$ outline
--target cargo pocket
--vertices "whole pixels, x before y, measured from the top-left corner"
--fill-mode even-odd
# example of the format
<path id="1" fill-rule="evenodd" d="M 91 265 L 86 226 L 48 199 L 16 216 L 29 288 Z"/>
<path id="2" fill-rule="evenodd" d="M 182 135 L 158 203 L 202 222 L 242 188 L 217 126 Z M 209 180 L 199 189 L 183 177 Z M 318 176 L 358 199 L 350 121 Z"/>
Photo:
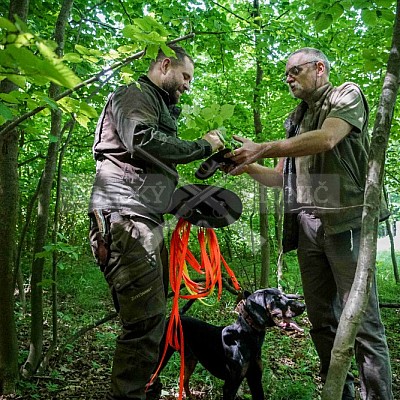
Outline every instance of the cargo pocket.
<path id="1" fill-rule="evenodd" d="M 129 265 L 119 267 L 116 271 L 107 277 L 112 288 L 116 308 L 119 314 L 121 320 L 124 325 L 137 322 L 165 312 L 165 298 L 161 273 L 157 267 L 146 259 L 141 259 Z"/>

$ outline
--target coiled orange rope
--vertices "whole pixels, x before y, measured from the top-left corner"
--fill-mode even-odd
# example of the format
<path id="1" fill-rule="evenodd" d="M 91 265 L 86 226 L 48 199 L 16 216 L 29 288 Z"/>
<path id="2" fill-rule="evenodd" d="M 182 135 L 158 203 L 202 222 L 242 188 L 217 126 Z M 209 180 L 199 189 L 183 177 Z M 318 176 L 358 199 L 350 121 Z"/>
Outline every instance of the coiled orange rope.
<path id="1" fill-rule="evenodd" d="M 160 363 L 150 382 L 150 385 L 158 374 L 169 346 L 180 352 L 181 361 L 180 372 L 179 400 L 182 400 L 183 388 L 184 366 L 184 342 L 183 331 L 180 319 L 179 308 L 178 302 L 179 298 L 190 299 L 195 299 L 204 298 L 212 293 L 216 285 L 218 285 L 218 301 L 222 293 L 222 278 L 221 261 L 232 282 L 235 289 L 240 290 L 239 284 L 233 272 L 230 268 L 221 254 L 216 234 L 212 228 L 200 228 L 198 232 L 198 239 L 200 247 L 200 254 L 201 260 L 200 264 L 188 248 L 191 224 L 183 219 L 180 219 L 172 235 L 170 250 L 170 282 L 171 288 L 174 294 L 170 319 L 166 333 L 166 341 Z M 187 263 L 198 273 L 205 276 L 204 282 L 198 283 L 191 279 L 188 272 Z M 180 295 L 180 288 L 182 279 L 190 295 Z"/>

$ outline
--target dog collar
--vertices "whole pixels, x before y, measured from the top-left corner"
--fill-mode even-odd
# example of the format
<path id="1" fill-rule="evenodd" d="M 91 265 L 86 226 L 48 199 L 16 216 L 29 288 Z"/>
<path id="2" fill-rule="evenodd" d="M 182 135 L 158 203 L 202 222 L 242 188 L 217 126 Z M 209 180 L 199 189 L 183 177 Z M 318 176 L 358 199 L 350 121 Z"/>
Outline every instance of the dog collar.
<path id="1" fill-rule="evenodd" d="M 245 321 L 249 326 L 255 330 L 260 332 L 264 332 L 266 329 L 266 327 L 262 326 L 256 322 L 254 320 L 251 316 L 247 311 L 245 307 L 245 301 L 243 298 L 237 305 L 235 309 L 235 310 Z"/>

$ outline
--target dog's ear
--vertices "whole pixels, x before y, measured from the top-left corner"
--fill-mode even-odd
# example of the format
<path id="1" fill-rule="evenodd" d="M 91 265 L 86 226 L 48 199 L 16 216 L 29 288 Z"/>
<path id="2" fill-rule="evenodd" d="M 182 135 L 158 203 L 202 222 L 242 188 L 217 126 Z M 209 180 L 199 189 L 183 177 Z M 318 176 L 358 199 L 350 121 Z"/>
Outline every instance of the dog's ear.
<path id="1" fill-rule="evenodd" d="M 240 292 L 239 292 L 236 298 L 236 304 L 240 303 L 243 300 L 247 299 L 250 295 L 251 293 L 249 291 L 245 290 Z"/>
<path id="2" fill-rule="evenodd" d="M 244 299 L 247 299 L 251 294 L 252 293 L 246 290 L 245 291 L 244 289 L 243 294 Z"/>

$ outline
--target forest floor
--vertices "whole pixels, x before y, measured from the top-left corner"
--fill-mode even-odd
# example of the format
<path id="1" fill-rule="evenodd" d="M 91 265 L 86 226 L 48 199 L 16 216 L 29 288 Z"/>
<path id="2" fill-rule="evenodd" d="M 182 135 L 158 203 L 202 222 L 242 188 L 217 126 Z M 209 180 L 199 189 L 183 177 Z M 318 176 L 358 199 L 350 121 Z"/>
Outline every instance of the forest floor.
<path id="1" fill-rule="evenodd" d="M 67 288 L 60 287 L 60 292 L 67 294 L 60 298 L 59 317 L 59 346 L 51 356 L 47 368 L 30 379 L 21 379 L 18 385 L 17 394 L 12 396 L 0 396 L 0 400 L 22 399 L 65 400 L 77 399 L 84 400 L 105 400 L 109 388 L 111 368 L 115 339 L 120 327 L 116 317 L 83 333 L 82 326 L 87 328 L 105 315 L 112 312 L 112 305 L 105 282 L 95 269 L 91 272 L 86 265 L 81 268 L 75 268 L 74 272 L 65 271 L 66 277 L 59 277 L 61 285 L 71 285 Z M 290 335 L 276 328 L 268 330 L 262 352 L 263 364 L 263 385 L 265 392 L 265 400 L 320 400 L 321 384 L 318 377 L 318 359 L 309 334 L 309 324 L 306 314 L 296 320 L 305 329 L 303 334 Z M 381 312 L 386 331 L 392 364 L 394 399 L 400 400 L 400 308 L 382 308 Z M 201 319 L 221 325 L 232 323 L 236 317 L 233 311 L 235 300 L 232 295 L 223 293 L 222 300 L 207 307 L 196 301 L 188 313 Z M 198 365 L 191 379 L 191 388 L 197 399 L 208 400 L 221 399 L 222 382 L 212 376 Z M 393 281 L 389 255 L 385 255 L 385 259 L 378 261 L 378 287 L 380 287 L 380 300 L 385 303 L 399 303 L 399 287 Z M 160 376 L 164 386 L 162 400 L 175 400 L 177 396 L 179 377 L 179 358 L 177 354 L 170 361 Z M 20 359 L 21 365 L 27 357 L 29 345 L 30 318 L 18 314 L 17 325 L 19 339 Z M 251 399 L 247 385 L 241 385 L 240 396 L 243 400 Z M 45 331 L 46 337 L 51 334 L 50 313 L 45 320 Z M 352 363 L 352 372 L 357 375 L 356 366 Z"/>
<path id="2" fill-rule="evenodd" d="M 20 395 L 0 397 L 1 400 L 12 399 L 58 399 L 105 400 L 109 385 L 109 378 L 113 346 L 106 344 L 116 328 L 116 322 L 110 322 L 91 330 L 81 337 L 62 354 L 56 354 L 47 372 L 36 376 L 28 381 L 21 381 L 20 388 Z M 291 337 L 274 328 L 267 335 L 268 342 L 264 347 L 264 358 L 266 358 L 268 380 L 267 387 L 264 381 L 265 399 L 282 400 L 319 400 L 320 386 L 317 376 L 315 356 L 309 346 L 311 341 L 308 333 Z M 400 399 L 400 335 L 399 328 L 400 310 L 396 309 L 383 309 L 382 314 L 386 327 L 392 362 L 394 386 L 394 399 Z M 214 379 L 207 377 L 201 371 L 192 384 L 192 389 L 198 399 L 221 399 L 220 384 Z M 173 368 L 175 372 L 175 378 L 161 376 L 166 387 L 163 393 L 162 400 L 171 400 L 177 398 L 177 387 L 179 368 L 177 359 Z M 242 399 L 249 399 L 248 390 L 245 386 L 242 390 Z M 296 397 L 296 391 L 300 382 L 305 383 Z M 303 318 L 303 326 L 308 322 Z M 269 384 L 273 388 L 269 394 Z M 277 392 L 277 385 L 282 388 Z M 312 386 L 311 381 L 314 381 L 314 390 Z M 290 393 L 287 397 L 283 393 Z"/>

